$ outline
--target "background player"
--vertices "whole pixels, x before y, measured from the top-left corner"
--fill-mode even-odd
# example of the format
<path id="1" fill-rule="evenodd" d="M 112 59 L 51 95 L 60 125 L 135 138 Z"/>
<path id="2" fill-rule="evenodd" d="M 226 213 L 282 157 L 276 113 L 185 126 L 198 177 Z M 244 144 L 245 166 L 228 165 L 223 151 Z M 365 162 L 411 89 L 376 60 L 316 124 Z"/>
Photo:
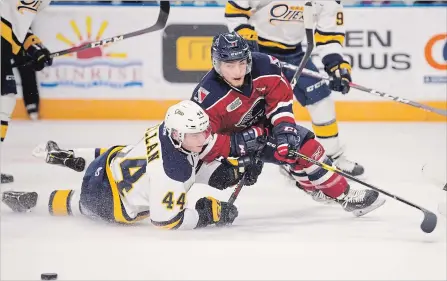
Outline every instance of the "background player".
<path id="1" fill-rule="evenodd" d="M 1 84 L 0 109 L 1 137 L 0 150 L 7 133 L 10 119 L 16 103 L 16 97 L 17 91 L 15 79 L 12 68 L 12 62 L 13 56 L 18 54 L 22 47 L 32 61 L 32 66 L 35 71 L 39 71 L 52 64 L 50 53 L 42 44 L 41 40 L 29 29 L 37 13 L 44 9 L 51 1 L 49 0 L 34 0 L 28 1 L 6 0 L 0 1 L 1 24 Z M 11 175 L 1 174 L 1 183 L 13 182 L 13 178 Z"/>
<path id="2" fill-rule="evenodd" d="M 135 145 L 115 146 L 108 149 L 70 150 L 60 150 L 56 144 L 50 141 L 44 154 L 48 163 L 62 165 L 80 171 L 87 165 L 80 193 L 74 190 L 56 190 L 51 193 L 48 204 L 50 212 L 54 215 L 74 215 L 79 214 L 112 222 L 125 223 L 133 223 L 150 216 L 152 224 L 165 229 L 192 229 L 214 224 L 231 224 L 238 215 L 237 207 L 210 197 L 205 197 L 198 200 L 193 208 L 187 207 L 188 192 L 194 183 L 204 179 L 200 172 L 196 176 L 199 160 L 198 154 L 211 138 L 209 117 L 198 105 L 191 101 L 184 101 L 169 108 L 164 122 L 148 129 L 143 138 Z M 4 192 L 2 201 L 16 211 L 27 211 L 36 204 L 37 193 L 29 192 Z M 238 168 L 227 163 L 219 163 L 217 168 L 218 176 L 209 175 L 205 184 L 218 178 L 224 180 L 220 184 L 226 188 L 229 181 L 237 181 L 240 176 Z M 260 171 L 254 177 L 250 177 L 249 184 L 255 183 Z M 82 153 L 87 158 L 81 158 Z"/>
<path id="3" fill-rule="evenodd" d="M 343 59 L 342 54 L 345 36 L 344 17 L 341 1 L 331 1 L 312 1 L 315 14 L 316 24 L 314 35 L 317 49 L 327 72 L 333 80 L 329 83 L 329 87 L 322 80 L 305 76 L 300 77 L 294 91 L 294 95 L 301 105 L 307 108 L 312 121 L 313 130 L 320 143 L 325 147 L 327 155 L 332 159 L 337 167 L 350 175 L 357 176 L 364 174 L 364 166 L 349 160 L 344 155 L 344 149 L 340 143 L 334 102 L 330 96 L 332 90 L 345 94 L 349 92 L 351 79 L 351 65 Z M 303 20 L 303 10 L 305 1 L 228 1 L 225 10 L 225 15 L 230 31 L 234 30 L 244 37 L 253 50 L 268 54 L 290 64 L 299 65 L 304 55 L 302 43 L 305 38 L 305 30 Z M 295 71 L 283 69 L 284 73 L 290 83 Z M 305 68 L 315 71 L 319 71 L 310 59 Z"/>
<path id="4" fill-rule="evenodd" d="M 215 134 L 210 142 L 200 155 L 205 162 L 212 162 L 217 157 L 238 157 L 252 154 L 262 149 L 262 161 L 286 166 L 295 179 L 302 187 L 310 192 L 319 190 L 327 196 L 341 204 L 345 211 L 353 211 L 355 215 L 362 215 L 375 209 L 383 204 L 384 200 L 378 197 L 378 192 L 370 190 L 354 190 L 350 188 L 345 178 L 294 156 L 294 152 L 298 151 L 303 154 L 316 160 L 332 165 L 331 159 L 327 157 L 324 148 L 315 138 L 314 134 L 305 128 L 296 124 L 292 110 L 293 94 L 290 84 L 283 75 L 279 61 L 270 55 L 250 51 L 247 42 L 236 32 L 219 34 L 213 38 L 211 54 L 212 54 L 213 69 L 205 75 L 194 91 L 192 98 L 204 109 L 210 117 L 212 129 Z M 259 141 L 259 136 L 267 135 L 270 141 L 275 144 L 274 148 Z"/>

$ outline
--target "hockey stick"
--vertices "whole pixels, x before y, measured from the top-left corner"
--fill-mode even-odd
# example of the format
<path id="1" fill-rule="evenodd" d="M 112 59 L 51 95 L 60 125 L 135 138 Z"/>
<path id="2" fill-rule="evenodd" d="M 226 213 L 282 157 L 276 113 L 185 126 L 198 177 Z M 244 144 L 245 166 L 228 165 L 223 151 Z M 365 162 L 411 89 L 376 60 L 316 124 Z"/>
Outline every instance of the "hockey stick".
<path id="1" fill-rule="evenodd" d="M 293 90 L 297 83 L 299 77 L 300 77 L 305 66 L 309 60 L 312 52 L 314 48 L 313 21 L 313 17 L 312 4 L 311 2 L 306 2 L 304 8 L 303 13 L 303 17 L 306 36 L 307 44 L 307 48 L 304 56 L 298 68 L 294 74 L 291 80 L 291 86 Z M 242 178 L 238 183 L 235 189 L 230 197 L 228 201 L 229 204 L 234 204 L 234 203 L 243 187 L 245 184 L 245 172 Z M 258 153 L 259 153 L 263 150 L 259 148 Z M 260 158 L 260 155 L 255 156 Z"/>
<path id="2" fill-rule="evenodd" d="M 291 80 L 291 86 L 293 90 L 297 83 L 299 77 L 300 77 L 305 66 L 309 60 L 312 52 L 314 48 L 313 21 L 313 17 L 312 4 L 311 2 L 306 2 L 304 8 L 303 13 L 303 17 L 306 36 L 307 44 L 307 48 L 304 56 L 298 68 L 294 74 Z M 228 202 L 228 203 L 233 204 L 237 198 L 242 188 L 245 184 L 245 172 L 242 178 L 237 185 Z M 258 152 L 262 151 L 262 149 L 259 149 Z M 260 158 L 260 155 L 256 156 Z"/>
<path id="3" fill-rule="evenodd" d="M 290 82 L 292 89 L 294 89 L 297 83 L 298 79 L 301 75 L 305 67 L 311 56 L 312 52 L 314 48 L 313 22 L 313 18 L 312 3 L 310 2 L 306 2 L 304 8 L 303 13 L 303 17 L 306 37 L 307 43 L 307 48 L 303 58 L 296 70 Z"/>
<path id="4" fill-rule="evenodd" d="M 394 199 L 410 206 L 414 208 L 418 209 L 423 212 L 424 216 L 421 226 L 422 231 L 427 233 L 431 233 L 435 228 L 437 224 L 437 216 L 432 212 L 424 208 L 410 202 L 400 197 L 367 183 L 352 176 L 342 171 L 337 168 L 315 160 L 304 155 L 298 152 L 294 152 L 294 156 L 301 158 L 328 171 L 336 173 L 365 186 L 384 194 Z M 270 142 L 265 139 L 260 138 L 260 141 L 264 141 L 266 145 L 276 149 L 276 144 Z"/>
<path id="5" fill-rule="evenodd" d="M 440 109 L 432 107 L 419 103 L 399 97 L 390 95 L 386 93 L 370 88 L 369 88 L 350 82 L 349 86 L 355 89 L 388 99 L 408 105 L 430 112 L 438 114 L 443 116 L 447 116 L 447 111 Z M 302 70 L 302 72 L 304 75 L 325 80 L 330 80 L 330 78 L 324 75 L 317 72 L 306 69 Z M 298 71 L 301 66 L 296 66 L 285 62 L 281 62 L 282 66 L 289 69 Z"/>
<path id="6" fill-rule="evenodd" d="M 124 34 L 108 38 L 74 47 L 56 52 L 50 54 L 50 58 L 55 58 L 61 56 L 72 53 L 76 53 L 87 49 L 94 48 L 121 41 L 125 39 L 131 38 L 137 36 L 149 33 L 163 29 L 166 25 L 169 15 L 170 9 L 170 5 L 169 1 L 160 1 L 160 10 L 158 18 L 155 24 L 147 28 Z M 32 60 L 22 64 L 14 64 L 13 67 L 17 67 L 26 66 L 32 63 Z"/>
<path id="7" fill-rule="evenodd" d="M 245 181 L 246 173 L 244 173 L 242 178 L 238 183 L 235 189 L 231 195 L 228 201 L 229 204 L 233 205 L 239 194 L 245 184 Z"/>

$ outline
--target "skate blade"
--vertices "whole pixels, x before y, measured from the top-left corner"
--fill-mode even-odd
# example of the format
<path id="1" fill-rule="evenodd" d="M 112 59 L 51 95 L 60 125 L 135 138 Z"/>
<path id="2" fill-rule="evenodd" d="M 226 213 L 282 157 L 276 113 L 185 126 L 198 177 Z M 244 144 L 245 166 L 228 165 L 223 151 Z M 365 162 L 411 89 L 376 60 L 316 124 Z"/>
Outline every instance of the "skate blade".
<path id="1" fill-rule="evenodd" d="M 379 197 L 380 198 L 377 198 L 375 202 L 371 205 L 370 206 L 363 209 L 355 210 L 352 212 L 356 217 L 360 217 L 369 213 L 382 206 L 386 201 L 386 200 Z"/>

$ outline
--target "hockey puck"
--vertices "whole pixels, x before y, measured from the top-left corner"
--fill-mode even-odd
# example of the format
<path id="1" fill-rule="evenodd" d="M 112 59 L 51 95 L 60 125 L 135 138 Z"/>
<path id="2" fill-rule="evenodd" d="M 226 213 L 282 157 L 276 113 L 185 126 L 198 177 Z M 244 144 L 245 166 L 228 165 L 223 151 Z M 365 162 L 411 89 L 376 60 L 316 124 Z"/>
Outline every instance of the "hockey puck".
<path id="1" fill-rule="evenodd" d="M 58 275 L 55 273 L 42 273 L 41 276 L 41 280 L 57 280 Z"/>

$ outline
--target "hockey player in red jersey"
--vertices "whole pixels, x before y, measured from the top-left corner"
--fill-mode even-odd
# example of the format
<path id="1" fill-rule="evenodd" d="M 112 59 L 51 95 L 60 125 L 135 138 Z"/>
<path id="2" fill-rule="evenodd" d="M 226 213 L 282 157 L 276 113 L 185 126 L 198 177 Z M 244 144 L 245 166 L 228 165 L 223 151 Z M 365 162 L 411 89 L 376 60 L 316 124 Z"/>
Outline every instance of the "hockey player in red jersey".
<path id="1" fill-rule="evenodd" d="M 314 134 L 305 128 L 296 124 L 292 108 L 293 98 L 293 92 L 289 83 L 282 72 L 279 61 L 274 57 L 260 53 L 251 53 L 247 42 L 235 32 L 218 34 L 214 37 L 211 50 L 213 69 L 205 75 L 194 91 L 192 99 L 198 103 L 209 115 L 214 137 L 200 155 L 201 159 L 206 163 L 212 163 L 217 157 L 237 157 L 255 154 L 258 150 L 262 150 L 260 154 L 263 162 L 281 165 L 286 165 L 294 179 L 307 191 L 319 190 L 340 204 L 347 211 L 357 216 L 363 215 L 379 207 L 385 202 L 376 191 L 367 189 L 363 190 L 352 190 L 344 177 L 321 168 L 293 155 L 297 151 L 320 162 L 332 165 L 331 159 L 326 156 L 324 148 L 315 138 Z M 276 145 L 275 149 L 259 141 L 259 136 L 265 136 Z"/>

